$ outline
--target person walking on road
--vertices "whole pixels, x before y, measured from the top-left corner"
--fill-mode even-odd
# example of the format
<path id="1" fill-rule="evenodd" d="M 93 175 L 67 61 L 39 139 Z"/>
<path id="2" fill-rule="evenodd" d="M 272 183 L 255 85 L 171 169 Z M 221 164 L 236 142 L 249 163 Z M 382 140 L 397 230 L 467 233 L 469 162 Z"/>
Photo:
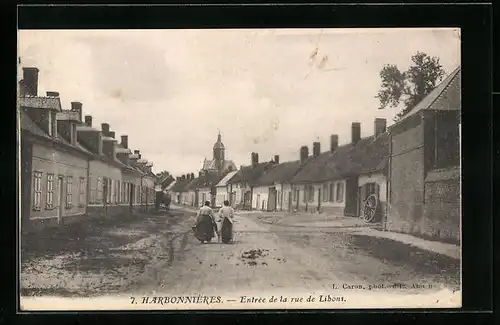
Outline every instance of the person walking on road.
<path id="1" fill-rule="evenodd" d="M 201 243 L 210 242 L 214 236 L 216 231 L 217 231 L 217 227 L 212 209 L 210 207 L 210 201 L 206 201 L 204 205 L 200 209 L 197 214 L 197 220 L 196 224 L 193 228 L 195 236 Z"/>
<path id="2" fill-rule="evenodd" d="M 233 241 L 233 231 L 234 215 L 234 211 L 232 207 L 231 208 L 228 200 L 224 201 L 224 206 L 220 209 L 219 214 L 219 221 L 220 223 L 218 236 L 219 240 L 225 243 L 229 243 Z"/>

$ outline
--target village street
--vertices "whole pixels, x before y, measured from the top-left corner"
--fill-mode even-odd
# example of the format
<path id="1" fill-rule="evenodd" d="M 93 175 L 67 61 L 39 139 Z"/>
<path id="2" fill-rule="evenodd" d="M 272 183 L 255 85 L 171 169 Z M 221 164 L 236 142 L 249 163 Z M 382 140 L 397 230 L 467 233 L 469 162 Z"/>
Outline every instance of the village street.
<path id="1" fill-rule="evenodd" d="M 368 288 L 372 285 L 402 283 L 431 285 L 435 290 L 445 286 L 451 289 L 458 289 L 459 279 L 459 261 L 445 256 L 432 253 L 389 240 L 360 235 L 352 228 L 321 229 L 289 227 L 275 223 L 263 222 L 263 213 L 240 213 L 235 224 L 235 241 L 232 245 L 219 244 L 216 239 L 210 244 L 199 244 L 190 231 L 194 221 L 194 211 L 175 207 L 169 214 L 165 212 L 123 220 L 118 227 L 110 223 L 76 226 L 58 230 L 57 239 L 53 235 L 38 234 L 36 238 L 23 238 L 21 277 L 21 295 L 26 296 L 94 296 L 114 294 L 139 296 L 154 295 L 205 294 L 235 294 L 243 292 L 265 292 L 273 289 L 297 292 L 331 291 L 334 284 L 338 287 L 360 285 Z"/>

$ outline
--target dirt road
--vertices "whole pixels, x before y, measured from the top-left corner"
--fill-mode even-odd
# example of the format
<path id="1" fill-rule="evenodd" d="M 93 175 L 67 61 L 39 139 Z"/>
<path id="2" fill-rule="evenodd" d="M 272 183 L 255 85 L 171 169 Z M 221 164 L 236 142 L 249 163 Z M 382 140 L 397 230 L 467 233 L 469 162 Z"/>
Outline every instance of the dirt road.
<path id="1" fill-rule="evenodd" d="M 229 245 L 217 243 L 201 244 L 192 236 L 190 230 L 194 220 L 192 212 L 176 211 L 168 215 L 150 216 L 126 222 L 119 226 L 103 225 L 77 229 L 51 240 L 26 245 L 22 260 L 21 291 L 23 295 L 96 296 L 108 294 L 153 295 L 206 294 L 223 293 L 229 295 L 244 292 L 265 292 L 271 289 L 313 293 L 340 289 L 354 290 L 361 287 L 367 289 L 375 285 L 404 284 L 410 286 L 415 284 L 436 290 L 443 287 L 459 289 L 459 262 L 443 256 L 439 256 L 388 240 L 365 237 L 343 230 L 324 232 L 316 230 L 277 227 L 259 222 L 257 218 L 238 216 L 235 225 L 235 242 Z M 422 292 L 422 287 L 405 291 Z M 84 240 L 70 240 L 80 237 Z"/>

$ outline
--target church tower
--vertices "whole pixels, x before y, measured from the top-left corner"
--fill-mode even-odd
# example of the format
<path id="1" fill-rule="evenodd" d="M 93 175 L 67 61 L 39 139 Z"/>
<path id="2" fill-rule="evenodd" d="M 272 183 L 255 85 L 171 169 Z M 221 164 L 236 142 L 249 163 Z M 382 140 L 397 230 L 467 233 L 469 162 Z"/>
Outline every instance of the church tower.
<path id="1" fill-rule="evenodd" d="M 216 167 L 218 171 L 222 170 L 224 166 L 225 156 L 225 148 L 221 140 L 221 136 L 220 132 L 219 132 L 217 140 L 213 147 L 213 159 Z"/>

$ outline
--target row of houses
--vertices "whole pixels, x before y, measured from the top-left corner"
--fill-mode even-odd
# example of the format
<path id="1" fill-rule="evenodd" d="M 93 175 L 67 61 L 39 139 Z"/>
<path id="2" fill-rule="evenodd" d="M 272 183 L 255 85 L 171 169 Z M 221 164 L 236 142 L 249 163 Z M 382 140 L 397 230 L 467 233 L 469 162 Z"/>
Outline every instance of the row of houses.
<path id="1" fill-rule="evenodd" d="M 20 211 L 22 230 L 27 231 L 97 217 L 103 218 L 130 214 L 140 211 L 148 211 L 154 204 L 155 176 L 152 172 L 152 164 L 143 158 L 139 150 L 131 151 L 128 146 L 128 135 L 122 135 L 120 144 L 115 138 L 115 132 L 111 131 L 109 123 L 103 123 L 100 130 L 92 125 L 92 116 L 87 116 L 82 120 L 83 109 L 81 102 L 71 102 L 71 108 L 66 110 L 62 108 L 58 92 L 47 92 L 45 96 L 38 95 L 38 68 L 22 68 L 22 78 L 19 82 L 19 101 L 20 159 L 19 163 L 21 200 Z"/>
<path id="2" fill-rule="evenodd" d="M 213 174 L 200 173 L 197 178 L 190 174 L 179 177 L 166 189 L 171 193 L 174 203 L 197 206 L 209 199 L 214 207 L 221 206 L 224 200 L 228 200 L 233 207 L 246 210 L 281 211 L 300 211 L 357 217 L 361 216 L 379 222 L 388 230 L 454 241 L 459 241 L 460 209 L 460 120 L 461 102 L 460 95 L 461 73 L 458 67 L 440 84 L 402 119 L 387 128 L 386 119 L 375 118 L 372 136 L 361 138 L 361 123 L 353 122 L 351 126 L 351 139 L 339 147 L 339 136 L 334 134 L 330 136 L 330 149 L 322 151 L 319 142 L 313 142 L 311 155 L 308 146 L 302 146 L 296 161 L 280 162 L 278 154 L 271 161 L 259 162 L 258 153 L 252 153 L 249 166 L 242 166 L 239 170 Z"/>

